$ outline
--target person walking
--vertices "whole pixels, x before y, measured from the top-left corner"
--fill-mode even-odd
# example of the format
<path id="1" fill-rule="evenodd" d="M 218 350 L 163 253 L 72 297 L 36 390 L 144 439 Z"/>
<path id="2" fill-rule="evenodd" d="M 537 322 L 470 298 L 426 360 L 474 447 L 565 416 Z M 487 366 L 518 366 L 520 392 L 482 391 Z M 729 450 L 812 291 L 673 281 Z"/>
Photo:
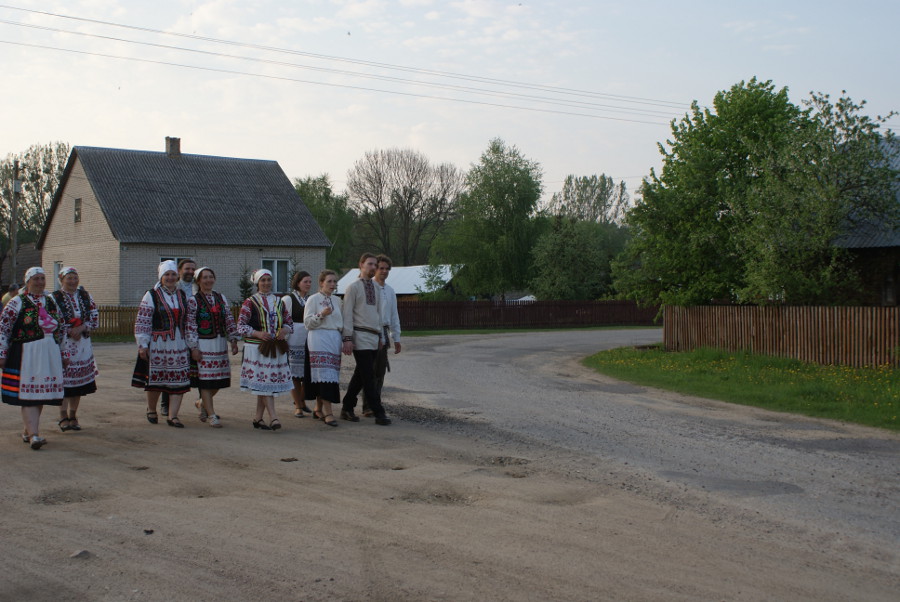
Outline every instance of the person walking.
<path id="1" fill-rule="evenodd" d="M 40 267 L 31 267 L 26 272 L 23 292 L 9 300 L 0 313 L 0 367 L 2 371 L 2 403 L 20 407 L 24 429 L 21 439 L 34 450 L 40 449 L 47 441 L 39 433 L 40 418 L 44 405 L 61 406 L 64 395 L 64 367 L 68 362 L 65 341 L 65 328 L 62 317 L 53 298 L 45 293 L 46 279 L 44 270 Z"/>
<path id="2" fill-rule="evenodd" d="M 60 418 L 58 425 L 61 431 L 80 431 L 81 427 L 77 417 L 77 412 L 82 396 L 94 393 L 97 389 L 95 380 L 98 373 L 94 357 L 90 334 L 99 327 L 99 313 L 96 304 L 91 296 L 81 285 L 78 273 L 75 267 L 67 266 L 61 269 L 58 275 L 61 288 L 52 294 L 63 319 L 66 330 L 66 346 L 69 362 L 64 371 L 64 397 L 60 410 Z"/>
<path id="3" fill-rule="evenodd" d="M 312 283 L 311 275 L 305 271 L 298 271 L 293 275 L 291 283 L 291 292 L 283 297 L 282 300 L 293 321 L 293 332 L 287 339 L 289 347 L 289 360 L 294 388 L 291 392 L 294 406 L 294 415 L 299 418 L 305 417 L 304 412 L 310 412 L 305 402 L 304 376 L 306 359 L 307 335 L 307 330 L 304 324 L 304 313 L 305 305 L 309 296 Z"/>
<path id="4" fill-rule="evenodd" d="M 264 430 L 278 430 L 282 426 L 276 412 L 274 397 L 288 392 L 293 388 L 286 338 L 292 333 L 292 320 L 281 299 L 272 293 L 273 282 L 272 271 L 261 269 L 253 273 L 252 282 L 257 286 L 257 293 L 244 301 L 239 314 L 238 331 L 244 338 L 244 345 L 240 381 L 241 390 L 257 395 L 257 404 L 253 427 Z M 263 420 L 264 412 L 268 412 L 270 420 L 268 425 Z"/>
<path id="5" fill-rule="evenodd" d="M 392 341 L 395 354 L 399 354 L 402 348 L 400 340 L 401 332 L 396 296 L 392 287 L 385 282 L 392 268 L 392 261 L 387 255 L 381 254 L 376 257 L 377 266 L 374 278 L 376 290 L 381 298 L 381 313 L 382 333 L 383 337 L 376 356 L 375 365 L 376 385 L 380 396 L 381 395 L 386 372 L 390 371 L 389 352 Z M 367 400 L 363 394 L 363 416 L 370 417 L 375 415 L 368 406 Z"/>
<path id="6" fill-rule="evenodd" d="M 178 279 L 177 284 L 178 288 L 183 292 L 188 299 L 192 298 L 194 294 L 193 286 L 194 274 L 196 268 L 196 264 L 194 260 L 190 258 L 183 258 L 178 261 L 177 266 Z M 160 405 L 160 413 L 164 416 L 169 416 L 169 393 L 164 391 L 162 394 Z"/>
<path id="7" fill-rule="evenodd" d="M 328 426 L 337 427 L 338 424 L 333 415 L 333 404 L 340 403 L 339 379 L 341 363 L 341 332 L 343 325 L 340 299 L 333 294 L 337 287 L 337 276 L 333 270 L 323 270 L 318 277 L 319 292 L 309 297 L 305 305 L 304 314 L 304 322 L 307 332 L 308 352 L 307 356 L 308 376 L 306 396 L 316 400 L 316 406 L 312 417 L 322 420 Z"/>
<path id="8" fill-rule="evenodd" d="M 357 363 L 342 402 L 341 419 L 357 423 L 360 419 L 355 413 L 358 393 L 362 390 L 375 417 L 376 424 L 384 426 L 392 424 L 382 405 L 375 377 L 375 359 L 382 340 L 382 324 L 380 310 L 381 300 L 375 289 L 373 279 L 377 266 L 376 256 L 371 253 L 364 253 L 359 260 L 359 278 L 348 286 L 344 294 L 343 309 L 342 351 L 346 356 L 352 353 Z"/>
<path id="9" fill-rule="evenodd" d="M 168 260 L 160 263 L 158 267 L 158 281 L 154 287 L 145 293 L 139 307 L 134 329 L 138 350 L 138 357 L 132 379 L 132 386 L 145 389 L 147 400 L 147 420 L 152 424 L 158 424 L 157 407 L 161 393 L 167 393 L 169 397 L 169 414 L 166 421 L 169 426 L 179 428 L 185 427 L 178 417 L 183 395 L 190 391 L 190 359 L 200 360 L 200 352 L 198 348 L 196 326 L 196 302 L 193 297 L 187 297 L 177 284 L 178 279 L 177 266 L 174 261 Z"/>
<path id="10" fill-rule="evenodd" d="M 199 389 L 200 400 L 194 405 L 200 410 L 199 419 L 214 428 L 222 428 L 221 420 L 214 408 L 214 397 L 218 391 L 231 386 L 231 366 L 229 356 L 229 345 L 232 356 L 237 354 L 239 334 L 228 301 L 224 295 L 214 290 L 216 279 L 215 271 L 208 267 L 202 267 L 196 272 L 194 280 L 194 298 L 197 307 L 196 322 L 200 359 L 191 362 L 191 387 Z"/>

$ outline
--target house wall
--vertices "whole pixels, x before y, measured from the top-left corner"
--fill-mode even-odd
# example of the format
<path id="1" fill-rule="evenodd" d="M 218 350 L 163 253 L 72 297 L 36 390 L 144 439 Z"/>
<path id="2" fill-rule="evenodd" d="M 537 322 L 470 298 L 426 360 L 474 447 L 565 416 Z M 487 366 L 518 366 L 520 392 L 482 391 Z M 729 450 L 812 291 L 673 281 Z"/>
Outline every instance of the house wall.
<path id="1" fill-rule="evenodd" d="M 214 270 L 217 277 L 216 290 L 222 293 L 232 302 L 242 301 L 238 282 L 245 271 L 251 272 L 262 267 L 262 259 L 284 259 L 290 261 L 290 270 L 301 269 L 313 274 L 314 283 L 319 272 L 325 268 L 325 248 L 256 247 L 171 245 L 130 245 L 122 245 L 121 262 L 123 277 L 120 284 L 120 305 L 137 305 L 145 292 L 157 282 L 157 268 L 161 257 L 192 257 L 199 267 L 208 266 Z"/>
<path id="2" fill-rule="evenodd" d="M 77 267 L 81 283 L 91 294 L 98 304 L 116 304 L 120 302 L 118 281 L 119 277 L 119 243 L 114 237 L 92 191 L 80 162 L 76 161 L 63 190 L 59 204 L 48 227 L 43 247 L 41 263 L 47 275 L 47 290 L 53 290 L 59 286 L 54 267 L 57 263 Z M 75 199 L 81 199 L 81 222 L 74 222 Z"/>

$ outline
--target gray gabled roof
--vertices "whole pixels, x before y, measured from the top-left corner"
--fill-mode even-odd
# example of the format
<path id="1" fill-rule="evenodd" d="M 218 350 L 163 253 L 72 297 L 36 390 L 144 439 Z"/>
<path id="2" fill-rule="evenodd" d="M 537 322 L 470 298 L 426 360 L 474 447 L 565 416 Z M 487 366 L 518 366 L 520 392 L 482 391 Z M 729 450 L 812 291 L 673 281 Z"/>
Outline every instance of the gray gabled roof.
<path id="1" fill-rule="evenodd" d="M 81 162 L 90 185 L 116 239 L 123 243 L 149 243 L 153 244 L 323 247 L 331 244 L 276 161 L 271 161 L 184 154 L 171 157 L 164 152 L 156 152 L 77 146 L 72 149 L 62 181 L 51 206 L 47 222 L 51 221 L 76 159 Z M 46 225 L 38 245 L 42 248 L 47 229 Z"/>

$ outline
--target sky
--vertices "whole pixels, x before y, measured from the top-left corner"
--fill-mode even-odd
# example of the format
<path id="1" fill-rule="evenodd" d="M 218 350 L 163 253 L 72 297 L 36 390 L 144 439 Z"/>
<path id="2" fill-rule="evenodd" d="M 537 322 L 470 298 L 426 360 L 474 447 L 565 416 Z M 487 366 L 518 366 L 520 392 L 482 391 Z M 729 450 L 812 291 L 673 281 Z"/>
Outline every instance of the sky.
<path id="1" fill-rule="evenodd" d="M 717 92 L 754 77 L 789 89 L 792 102 L 799 103 L 813 91 L 867 101 L 866 112 L 873 116 L 900 108 L 900 79 L 896 74 L 900 37 L 896 35 L 900 2 L 727 1 L 345 0 L 74 0 L 60 1 L 0 0 L 0 117 L 0 158 L 37 144 L 60 141 L 73 145 L 164 151 L 166 136 L 180 137 L 183 153 L 276 160 L 290 179 L 328 174 L 337 193 L 343 190 L 349 169 L 370 150 L 414 148 L 435 164 L 450 163 L 467 170 L 498 136 L 542 166 L 545 198 L 560 190 L 566 175 L 606 174 L 635 192 L 644 176 L 662 164 L 658 145 L 671 136 L 670 120 L 683 118 L 693 100 L 708 107 Z M 891 118 L 890 126 L 900 130 L 900 117 Z"/>

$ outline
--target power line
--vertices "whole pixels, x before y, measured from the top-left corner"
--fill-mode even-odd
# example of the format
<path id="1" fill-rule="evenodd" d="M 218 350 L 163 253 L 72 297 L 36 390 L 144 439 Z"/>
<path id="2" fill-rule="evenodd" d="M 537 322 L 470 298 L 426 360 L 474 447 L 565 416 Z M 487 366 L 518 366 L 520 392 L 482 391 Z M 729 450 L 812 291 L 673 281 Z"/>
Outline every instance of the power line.
<path id="1" fill-rule="evenodd" d="M 334 61 L 440 77 L 537 90 L 559 94 L 581 96 L 679 109 L 689 109 L 690 104 L 647 98 L 596 92 L 570 88 L 533 84 L 509 80 L 427 69 L 315 53 L 261 45 L 183 33 L 171 32 L 149 28 L 106 21 L 0 4 L 0 8 L 89 23 L 188 39 L 279 53 L 310 57 L 321 60 Z"/>
<path id="2" fill-rule="evenodd" d="M 559 106 L 590 109 L 595 107 L 603 110 L 655 117 L 671 117 L 671 113 L 665 112 L 578 101 L 567 101 L 525 94 L 490 90 L 482 88 L 426 82 L 402 78 L 321 67 L 243 56 L 127 39 L 110 36 L 61 29 L 38 25 L 21 23 L 0 19 L 0 24 L 4 24 L 46 31 L 100 39 L 209 56 L 253 62 L 358 77 L 457 91 L 466 92 L 501 98 L 521 99 Z"/>
<path id="3" fill-rule="evenodd" d="M 323 82 L 280 76 L 262 74 L 221 68 L 197 66 L 158 60 L 130 57 L 94 52 L 4 40 L 0 40 L 0 44 L 42 49 L 68 53 L 167 66 L 234 75 L 348 89 L 397 95 L 402 96 L 435 100 L 442 100 L 477 105 L 545 113 L 601 119 L 615 121 L 656 125 L 665 125 L 669 122 L 649 121 L 586 113 L 581 113 L 544 108 L 502 104 L 484 101 L 382 89 L 328 82 Z"/>

